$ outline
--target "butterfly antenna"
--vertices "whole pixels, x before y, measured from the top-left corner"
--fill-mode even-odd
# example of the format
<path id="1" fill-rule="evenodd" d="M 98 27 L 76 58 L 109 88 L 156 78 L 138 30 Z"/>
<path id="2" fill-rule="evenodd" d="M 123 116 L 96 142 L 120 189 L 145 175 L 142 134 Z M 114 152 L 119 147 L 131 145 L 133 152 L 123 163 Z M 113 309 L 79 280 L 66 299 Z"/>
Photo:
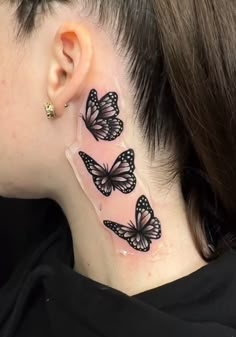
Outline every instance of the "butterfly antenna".
<path id="1" fill-rule="evenodd" d="M 134 228 L 135 227 L 131 219 L 128 224 L 129 225 L 131 225 L 129 226 Z"/>

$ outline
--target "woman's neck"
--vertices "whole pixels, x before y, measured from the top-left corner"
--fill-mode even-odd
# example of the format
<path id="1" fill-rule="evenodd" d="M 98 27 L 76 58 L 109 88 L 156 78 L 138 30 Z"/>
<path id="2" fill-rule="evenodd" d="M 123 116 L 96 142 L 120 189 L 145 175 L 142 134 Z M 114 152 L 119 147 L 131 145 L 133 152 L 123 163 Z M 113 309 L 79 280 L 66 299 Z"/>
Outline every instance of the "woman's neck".
<path id="1" fill-rule="evenodd" d="M 96 281 L 114 288 L 131 295 L 168 283 L 187 275 L 193 272 L 206 264 L 202 259 L 195 246 L 190 230 L 186 214 L 185 205 L 177 183 L 173 183 L 166 194 L 158 193 L 158 196 L 153 194 L 152 198 L 154 201 L 154 212 L 161 222 L 162 234 L 161 239 L 156 241 L 147 253 L 143 252 L 138 252 L 130 247 L 126 241 L 118 238 L 108 231 L 98 217 L 91 203 L 82 191 L 75 177 L 71 175 L 71 181 L 62 187 L 63 193 L 56 199 L 61 206 L 68 220 L 72 234 L 75 262 L 74 269 L 78 272 Z M 121 213 L 125 211 L 117 205 L 117 208 Z"/>

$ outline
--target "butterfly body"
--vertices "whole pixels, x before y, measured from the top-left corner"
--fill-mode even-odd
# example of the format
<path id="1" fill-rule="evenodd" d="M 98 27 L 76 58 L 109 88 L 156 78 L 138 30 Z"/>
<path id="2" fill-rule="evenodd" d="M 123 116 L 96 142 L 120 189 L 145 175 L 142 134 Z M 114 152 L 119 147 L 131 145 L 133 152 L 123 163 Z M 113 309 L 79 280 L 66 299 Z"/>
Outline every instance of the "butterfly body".
<path id="1" fill-rule="evenodd" d="M 110 170 L 108 166 L 98 164 L 92 157 L 83 152 L 78 152 L 83 161 L 89 173 L 92 175 L 93 181 L 98 190 L 105 196 L 107 197 L 111 195 L 112 191 L 115 191 L 116 189 L 125 194 L 131 193 L 134 189 L 136 185 L 136 178 L 133 173 L 135 169 L 134 160 L 134 152 L 131 148 L 118 156 Z"/>
<path id="2" fill-rule="evenodd" d="M 117 104 L 118 100 L 118 95 L 114 92 L 109 92 L 98 101 L 97 92 L 94 88 L 90 93 L 87 102 L 85 115 L 82 117 L 88 130 L 89 130 L 97 141 L 101 140 L 108 141 L 112 141 L 116 139 L 122 133 L 123 129 L 123 122 L 117 117 L 119 114 L 119 109 Z"/>
<path id="3" fill-rule="evenodd" d="M 136 218 L 135 225 L 131 220 L 127 226 L 108 220 L 104 220 L 104 225 L 111 230 L 118 236 L 123 239 L 127 241 L 130 246 L 134 249 L 143 252 L 149 251 L 152 240 L 159 239 L 161 236 L 161 227 L 159 219 L 155 217 L 152 209 L 147 198 L 143 194 L 138 200 L 136 205 L 135 218 Z"/>

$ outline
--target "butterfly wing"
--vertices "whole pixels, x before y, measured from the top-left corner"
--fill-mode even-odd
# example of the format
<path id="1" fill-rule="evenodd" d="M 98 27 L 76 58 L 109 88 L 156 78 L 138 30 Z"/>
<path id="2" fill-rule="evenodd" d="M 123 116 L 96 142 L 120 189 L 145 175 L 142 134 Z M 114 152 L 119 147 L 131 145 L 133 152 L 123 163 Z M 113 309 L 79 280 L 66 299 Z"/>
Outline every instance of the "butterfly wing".
<path id="1" fill-rule="evenodd" d="M 110 141 L 115 140 L 122 133 L 123 129 L 123 122 L 119 119 L 115 117 L 119 114 L 119 110 L 117 105 L 118 97 L 116 93 L 110 92 L 103 97 L 99 102 L 97 96 L 97 92 L 94 88 L 93 90 L 91 90 L 87 101 L 86 110 L 85 116 L 82 117 L 88 130 L 92 133 L 94 137 L 97 141 L 101 140 Z"/>
<path id="2" fill-rule="evenodd" d="M 150 250 L 151 239 L 159 239 L 161 236 L 161 226 L 159 220 L 155 217 L 152 209 L 147 198 L 145 196 L 141 196 L 138 200 L 136 206 L 136 225 L 130 222 L 129 226 L 125 226 L 112 221 L 106 220 L 104 221 L 104 225 L 111 230 L 122 239 L 126 240 L 133 249 L 143 252 L 146 252 Z"/>
<path id="3" fill-rule="evenodd" d="M 137 230 L 140 234 L 142 236 L 151 243 L 151 239 L 159 239 L 161 236 L 161 227 L 159 219 L 154 216 L 154 213 L 151 207 L 147 198 L 143 195 L 138 199 L 136 206 L 136 226 Z"/>
<path id="4" fill-rule="evenodd" d="M 103 119 L 99 117 L 100 109 L 100 107 L 97 96 L 97 92 L 94 88 L 93 90 L 91 90 L 87 101 L 86 110 L 85 116 L 83 116 L 83 119 L 87 128 L 92 134 L 97 141 L 99 141 L 99 139 L 106 139 L 111 132 L 111 127 L 108 122 L 108 121 Z"/>
<path id="5" fill-rule="evenodd" d="M 116 139 L 116 138 L 120 136 L 124 128 L 123 125 L 123 121 L 117 118 L 111 118 L 107 120 L 106 119 L 107 124 L 109 128 L 109 129 L 105 137 L 103 137 L 103 140 L 112 141 Z"/>
<path id="6" fill-rule="evenodd" d="M 126 194 L 131 193 L 134 189 L 136 185 L 136 178 L 134 174 L 133 173 L 135 169 L 134 160 L 134 152 L 131 148 L 118 156 L 111 169 L 109 172 L 110 179 L 114 190 L 117 189 L 123 193 Z"/>
<path id="7" fill-rule="evenodd" d="M 119 113 L 119 109 L 117 104 L 118 100 L 118 95 L 114 92 L 108 92 L 104 97 L 103 96 L 99 102 L 100 110 L 99 115 L 99 119 L 106 120 L 109 127 L 109 130 L 106 136 L 103 140 L 111 141 L 116 139 L 122 133 L 123 129 L 123 120 L 122 122 L 119 118 L 115 118 L 117 117 Z"/>
<path id="8" fill-rule="evenodd" d="M 108 119 L 117 117 L 119 113 L 118 102 L 118 95 L 114 92 L 109 92 L 99 100 L 99 109 L 100 107 L 99 115 L 99 119 Z"/>
<path id="9" fill-rule="evenodd" d="M 80 151 L 79 154 L 85 165 L 88 171 L 92 176 L 94 183 L 97 188 L 103 195 L 107 197 L 111 195 L 112 190 L 112 186 L 108 171 L 100 165 L 92 158 L 84 152 Z"/>
<path id="10" fill-rule="evenodd" d="M 130 246 L 136 250 L 140 251 L 145 252 L 149 250 L 150 244 L 148 240 L 143 237 L 140 236 L 135 227 L 133 224 L 128 225 L 130 226 L 126 226 L 107 220 L 103 222 L 105 226 L 111 230 L 117 235 L 128 242 Z"/>

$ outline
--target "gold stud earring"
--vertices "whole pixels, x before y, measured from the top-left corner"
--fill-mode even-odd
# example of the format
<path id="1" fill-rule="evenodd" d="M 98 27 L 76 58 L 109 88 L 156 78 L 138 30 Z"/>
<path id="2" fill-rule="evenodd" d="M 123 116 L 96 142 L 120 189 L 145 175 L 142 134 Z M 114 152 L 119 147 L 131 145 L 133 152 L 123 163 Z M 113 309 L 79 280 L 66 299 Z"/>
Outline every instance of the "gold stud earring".
<path id="1" fill-rule="evenodd" d="M 51 120 L 51 119 L 55 119 L 56 116 L 55 111 L 54 105 L 51 103 L 46 103 L 45 106 L 45 110 L 47 114 L 47 118 Z"/>

